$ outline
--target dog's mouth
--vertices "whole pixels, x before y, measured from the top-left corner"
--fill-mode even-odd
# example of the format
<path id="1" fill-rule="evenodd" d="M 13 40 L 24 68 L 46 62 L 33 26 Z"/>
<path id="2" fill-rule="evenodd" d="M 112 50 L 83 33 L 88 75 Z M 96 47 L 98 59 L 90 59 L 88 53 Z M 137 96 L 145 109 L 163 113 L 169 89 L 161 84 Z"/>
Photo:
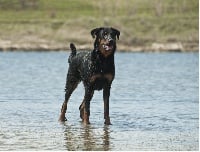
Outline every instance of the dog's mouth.
<path id="1" fill-rule="evenodd" d="M 114 46 L 114 41 L 109 41 L 108 43 L 104 43 L 102 46 L 105 51 L 109 51 L 113 50 Z"/>
<path id="2" fill-rule="evenodd" d="M 108 44 L 104 44 L 102 45 L 104 49 L 104 50 L 109 51 L 113 49 L 113 46 Z"/>

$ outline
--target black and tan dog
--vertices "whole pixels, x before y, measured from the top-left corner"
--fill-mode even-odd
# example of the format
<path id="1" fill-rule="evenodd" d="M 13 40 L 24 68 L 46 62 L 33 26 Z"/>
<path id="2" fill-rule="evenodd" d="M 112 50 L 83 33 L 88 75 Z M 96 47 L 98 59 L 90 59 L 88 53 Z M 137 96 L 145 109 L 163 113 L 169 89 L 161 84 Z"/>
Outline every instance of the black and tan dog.
<path id="1" fill-rule="evenodd" d="M 65 115 L 67 108 L 67 104 L 70 97 L 72 93 L 79 83 L 82 80 L 84 85 L 85 91 L 85 95 L 82 103 L 79 108 L 80 112 L 80 116 L 85 124 L 89 124 L 90 108 L 90 102 L 93 96 L 95 90 L 103 90 L 104 110 L 104 118 L 107 125 L 111 124 L 109 114 L 109 101 L 110 91 L 111 85 L 115 75 L 114 55 L 116 48 L 116 36 L 118 40 L 120 33 L 117 29 L 101 27 L 101 28 L 92 29 L 91 34 L 94 39 L 96 37 L 94 44 L 94 50 L 90 52 L 84 52 L 76 53 L 76 49 L 73 43 L 69 44 L 72 51 L 70 56 L 68 60 L 69 66 L 66 83 L 65 92 L 65 100 L 62 106 L 61 112 L 59 120 L 64 122 L 66 119 Z"/>

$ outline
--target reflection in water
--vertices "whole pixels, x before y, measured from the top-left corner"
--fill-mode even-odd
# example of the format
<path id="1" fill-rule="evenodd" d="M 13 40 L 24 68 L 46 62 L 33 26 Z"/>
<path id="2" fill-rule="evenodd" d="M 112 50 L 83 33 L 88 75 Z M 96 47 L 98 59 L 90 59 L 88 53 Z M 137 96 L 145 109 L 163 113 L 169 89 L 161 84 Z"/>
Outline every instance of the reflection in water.
<path id="1" fill-rule="evenodd" d="M 66 129 L 65 127 L 64 137 L 66 142 L 66 146 L 67 150 L 71 151 L 80 150 L 85 150 L 90 151 L 97 150 L 101 150 L 105 151 L 110 150 L 110 135 L 109 126 L 105 126 L 102 128 L 95 128 L 91 125 L 83 126 L 85 125 L 79 126 L 71 126 L 67 124 L 65 124 Z"/>
<path id="2" fill-rule="evenodd" d="M 110 150 L 110 135 L 109 126 L 106 126 L 105 124 L 104 128 L 103 132 L 104 131 L 103 141 L 104 147 L 104 151 Z"/>

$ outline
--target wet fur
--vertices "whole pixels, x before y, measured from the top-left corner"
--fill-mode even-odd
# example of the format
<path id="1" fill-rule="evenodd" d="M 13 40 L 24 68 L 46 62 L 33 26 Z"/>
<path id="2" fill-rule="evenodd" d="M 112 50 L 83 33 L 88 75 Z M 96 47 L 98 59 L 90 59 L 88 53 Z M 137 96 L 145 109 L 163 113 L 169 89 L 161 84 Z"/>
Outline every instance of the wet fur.
<path id="1" fill-rule="evenodd" d="M 72 51 L 68 59 L 69 67 L 66 81 L 65 92 L 65 100 L 61 110 L 60 121 L 65 121 L 66 119 L 65 115 L 67 108 L 67 103 L 72 93 L 81 80 L 83 82 L 85 89 L 85 95 L 82 103 L 79 108 L 80 112 L 80 116 L 85 124 L 89 124 L 90 108 L 90 102 L 95 90 L 103 90 L 104 108 L 104 112 L 105 124 L 110 124 L 109 109 L 109 102 L 110 90 L 112 82 L 115 76 L 114 54 L 116 49 L 116 37 L 119 39 L 120 32 L 118 30 L 111 28 L 100 28 L 92 29 L 91 34 L 94 38 L 96 37 L 94 44 L 94 50 L 90 52 L 81 52 L 77 53 L 75 45 L 71 43 L 70 47 Z M 105 37 L 105 33 L 107 33 L 107 37 Z"/>

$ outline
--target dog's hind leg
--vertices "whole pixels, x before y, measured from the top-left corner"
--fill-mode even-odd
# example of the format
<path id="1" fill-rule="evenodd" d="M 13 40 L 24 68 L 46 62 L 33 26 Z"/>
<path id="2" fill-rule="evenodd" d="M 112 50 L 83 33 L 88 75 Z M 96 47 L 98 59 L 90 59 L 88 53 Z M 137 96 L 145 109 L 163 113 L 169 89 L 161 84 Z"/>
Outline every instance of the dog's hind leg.
<path id="1" fill-rule="evenodd" d="M 68 72 L 66 85 L 65 92 L 65 101 L 64 101 L 61 109 L 61 113 L 60 116 L 59 121 L 65 121 L 67 120 L 65 116 L 65 115 L 67 108 L 67 104 L 70 97 L 72 93 L 75 89 L 77 86 L 79 82 L 79 79 L 76 78 L 71 75 L 70 72 Z"/>

